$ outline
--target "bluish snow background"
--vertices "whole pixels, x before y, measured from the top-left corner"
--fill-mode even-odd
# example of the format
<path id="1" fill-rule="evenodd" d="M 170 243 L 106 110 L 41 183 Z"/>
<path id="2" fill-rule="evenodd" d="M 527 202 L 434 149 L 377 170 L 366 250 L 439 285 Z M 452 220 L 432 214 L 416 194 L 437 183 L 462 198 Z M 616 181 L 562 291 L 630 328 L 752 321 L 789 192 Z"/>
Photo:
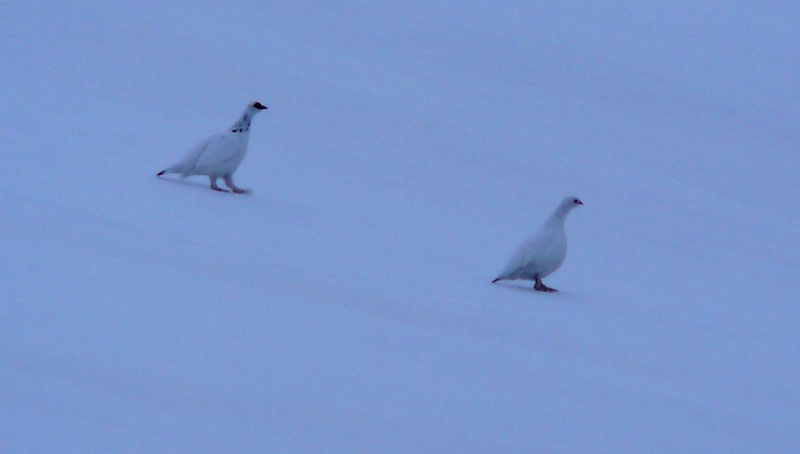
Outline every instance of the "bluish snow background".
<path id="1" fill-rule="evenodd" d="M 800 88 L 800 6 L 787 1 L 633 2 L 456 2 L 407 0 L 394 2 L 65 2 L 7 2 L 0 9 L 0 165 L 5 183 L 0 212 L 0 452 L 797 452 L 800 448 L 800 182 Z M 232 124 L 246 104 L 258 99 L 270 107 L 254 121 L 248 153 L 236 182 L 255 191 L 247 197 L 213 193 L 204 179 L 160 180 L 153 176 L 199 140 Z M 586 202 L 567 219 L 570 252 L 564 266 L 546 282 L 562 291 L 554 295 L 532 292 L 526 284 L 490 285 L 508 255 L 568 194 Z"/>

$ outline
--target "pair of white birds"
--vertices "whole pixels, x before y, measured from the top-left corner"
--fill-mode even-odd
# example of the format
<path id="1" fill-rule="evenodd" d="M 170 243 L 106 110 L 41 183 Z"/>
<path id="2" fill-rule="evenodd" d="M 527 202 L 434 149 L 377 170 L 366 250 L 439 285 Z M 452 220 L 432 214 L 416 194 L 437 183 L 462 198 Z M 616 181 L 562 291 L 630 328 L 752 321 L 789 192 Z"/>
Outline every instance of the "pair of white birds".
<path id="1" fill-rule="evenodd" d="M 259 112 L 268 108 L 257 101 L 248 105 L 239 119 L 225 132 L 209 137 L 190 150 L 183 159 L 158 173 L 159 177 L 165 174 L 178 174 L 183 178 L 194 175 L 204 175 L 209 177 L 211 189 L 223 192 L 229 192 L 217 186 L 217 179 L 222 178 L 230 190 L 237 194 L 250 192 L 236 186 L 233 181 L 233 176 L 246 154 L 249 141 L 249 131 L 253 117 Z M 560 268 L 567 254 L 567 239 L 564 225 L 566 217 L 572 209 L 583 204 L 577 197 L 566 197 L 555 211 L 533 235 L 523 242 L 512 256 L 504 269 L 492 282 L 503 280 L 531 280 L 535 282 L 534 289 L 545 292 L 556 292 L 557 290 L 545 285 L 541 280 Z"/>

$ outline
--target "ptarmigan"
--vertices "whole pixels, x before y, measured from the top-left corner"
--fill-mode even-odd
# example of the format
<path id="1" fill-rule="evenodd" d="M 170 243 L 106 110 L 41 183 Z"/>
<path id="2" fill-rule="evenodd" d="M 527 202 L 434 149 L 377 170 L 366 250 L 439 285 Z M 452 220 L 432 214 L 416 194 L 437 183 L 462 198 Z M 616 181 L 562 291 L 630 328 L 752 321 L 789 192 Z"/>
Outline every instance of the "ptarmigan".
<path id="1" fill-rule="evenodd" d="M 190 150 L 183 159 L 158 173 L 159 177 L 168 173 L 180 174 L 181 178 L 196 175 L 205 175 L 209 177 L 211 189 L 223 192 L 229 192 L 217 186 L 217 179 L 222 177 L 227 186 L 236 194 L 241 194 L 249 192 L 234 185 L 232 177 L 245 156 L 248 146 L 251 121 L 256 114 L 268 108 L 258 101 L 248 105 L 239 119 L 225 132 L 209 137 Z"/>
<path id="2" fill-rule="evenodd" d="M 543 284 L 542 279 L 555 271 L 562 265 L 567 253 L 567 239 L 564 224 L 567 214 L 574 208 L 583 204 L 581 200 L 575 197 L 568 197 L 563 200 L 555 211 L 534 234 L 521 244 L 500 274 L 493 281 L 522 279 L 535 281 L 534 290 L 549 292 L 558 292 L 554 289 Z"/>

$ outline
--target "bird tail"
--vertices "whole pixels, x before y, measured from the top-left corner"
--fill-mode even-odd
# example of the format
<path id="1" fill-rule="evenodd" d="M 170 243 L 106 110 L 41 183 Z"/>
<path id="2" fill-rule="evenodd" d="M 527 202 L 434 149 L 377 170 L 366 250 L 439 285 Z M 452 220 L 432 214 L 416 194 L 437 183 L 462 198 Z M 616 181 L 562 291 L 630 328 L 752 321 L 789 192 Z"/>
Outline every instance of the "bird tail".
<path id="1" fill-rule="evenodd" d="M 498 277 L 493 280 L 492 281 L 493 284 L 499 281 L 505 279 L 502 277 Z"/>
<path id="2" fill-rule="evenodd" d="M 191 167 L 183 160 L 157 173 L 159 177 L 165 174 L 179 174 L 183 177 L 187 176 L 188 173 L 186 169 Z"/>

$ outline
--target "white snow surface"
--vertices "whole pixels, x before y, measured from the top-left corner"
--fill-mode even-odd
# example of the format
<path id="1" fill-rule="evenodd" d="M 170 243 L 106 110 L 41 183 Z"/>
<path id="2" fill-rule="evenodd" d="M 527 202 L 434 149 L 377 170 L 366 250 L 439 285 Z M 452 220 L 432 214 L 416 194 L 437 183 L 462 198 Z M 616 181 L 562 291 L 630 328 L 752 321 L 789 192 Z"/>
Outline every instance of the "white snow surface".
<path id="1" fill-rule="evenodd" d="M 232 2 L 72 2 L 47 4 L 10 0 L 0 11 L 0 134 L 0 165 L 7 184 L 0 205 L 0 452 L 521 452 L 800 452 L 800 182 L 799 6 L 786 1 L 564 2 Z M 255 193 L 239 197 L 210 191 L 204 177 L 169 182 L 153 174 L 255 98 L 270 106 L 252 128 L 248 158 L 237 174 Z M 550 213 L 554 202 L 573 192 L 587 204 L 568 221 L 569 259 L 548 281 L 559 294 L 533 292 L 528 283 L 489 284 L 509 251 Z"/>

